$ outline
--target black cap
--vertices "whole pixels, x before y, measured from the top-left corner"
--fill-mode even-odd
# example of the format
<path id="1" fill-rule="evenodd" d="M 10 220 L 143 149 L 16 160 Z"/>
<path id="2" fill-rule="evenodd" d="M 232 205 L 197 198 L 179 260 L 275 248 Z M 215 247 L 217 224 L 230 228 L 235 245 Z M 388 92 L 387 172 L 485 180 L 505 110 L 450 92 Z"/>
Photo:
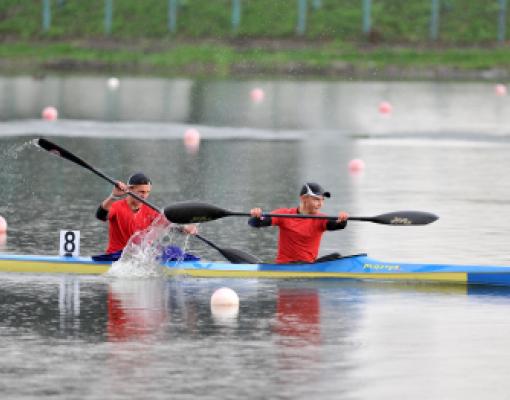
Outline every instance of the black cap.
<path id="1" fill-rule="evenodd" d="M 128 185 L 130 186 L 151 184 L 151 180 L 142 172 L 137 172 L 130 176 L 128 180 Z"/>
<path id="2" fill-rule="evenodd" d="M 312 182 L 308 182 L 303 185 L 303 186 L 300 192 L 300 195 L 308 195 L 316 197 L 325 197 L 330 198 L 331 196 L 330 192 L 324 191 L 324 189 L 318 183 Z"/>

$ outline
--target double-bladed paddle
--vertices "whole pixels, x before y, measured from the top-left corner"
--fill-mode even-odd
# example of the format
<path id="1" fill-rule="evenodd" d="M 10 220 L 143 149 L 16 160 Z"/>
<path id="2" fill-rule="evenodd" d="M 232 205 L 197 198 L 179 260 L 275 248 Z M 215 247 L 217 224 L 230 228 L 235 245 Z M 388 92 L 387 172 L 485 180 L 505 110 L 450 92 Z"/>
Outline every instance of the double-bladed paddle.
<path id="1" fill-rule="evenodd" d="M 214 205 L 198 202 L 181 202 L 165 207 L 164 212 L 166 217 L 171 221 L 182 224 L 187 223 L 198 223 L 210 221 L 225 217 L 234 216 L 252 216 L 248 213 L 244 212 L 235 212 L 224 209 Z M 391 225 L 425 225 L 433 222 L 437 220 L 438 216 L 429 212 L 415 211 L 396 211 L 369 217 L 349 217 L 348 220 L 361 221 L 366 221 L 380 224 Z M 336 221 L 338 216 L 317 215 L 303 214 L 278 214 L 266 213 L 262 216 L 269 217 L 291 218 L 308 219 L 324 219 Z"/>
<path id="2" fill-rule="evenodd" d="M 117 181 L 107 175 L 98 169 L 92 166 L 67 150 L 44 138 L 38 138 L 35 143 L 43 149 L 55 155 L 68 160 L 87 169 L 107 181 L 113 185 L 117 186 Z M 219 247 L 209 240 L 198 234 L 194 236 L 216 250 L 232 263 L 236 264 L 243 263 L 261 263 L 260 259 L 250 254 L 238 249 L 221 248 Z M 157 207 L 133 192 L 127 190 L 126 194 L 132 197 L 156 211 L 163 214 L 163 210 Z M 180 222 L 169 220 L 172 222 L 180 224 Z"/>

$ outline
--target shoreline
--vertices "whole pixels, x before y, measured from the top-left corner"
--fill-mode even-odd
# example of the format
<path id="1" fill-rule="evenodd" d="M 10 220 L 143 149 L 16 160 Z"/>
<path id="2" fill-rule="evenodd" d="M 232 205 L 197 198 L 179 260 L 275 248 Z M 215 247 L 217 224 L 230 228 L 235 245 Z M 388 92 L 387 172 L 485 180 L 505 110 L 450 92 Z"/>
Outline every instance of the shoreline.
<path id="1" fill-rule="evenodd" d="M 484 47 L 394 46 L 355 45 L 330 41 L 248 39 L 222 40 L 150 40 L 126 41 L 109 39 L 60 41 L 52 40 L 20 41 L 11 39 L 2 40 L 0 50 L 0 74 L 30 74 L 41 76 L 53 73 L 84 74 L 119 74 L 218 79 L 226 78 L 243 79 L 296 79 L 307 78 L 353 80 L 376 80 L 499 81 L 510 80 L 510 52 L 503 46 Z"/>

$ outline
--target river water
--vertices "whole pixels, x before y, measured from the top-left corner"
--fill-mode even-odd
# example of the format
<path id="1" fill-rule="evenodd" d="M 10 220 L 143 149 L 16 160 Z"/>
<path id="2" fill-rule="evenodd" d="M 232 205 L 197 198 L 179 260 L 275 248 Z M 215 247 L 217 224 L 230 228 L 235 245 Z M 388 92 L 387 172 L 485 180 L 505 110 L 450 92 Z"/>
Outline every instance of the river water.
<path id="1" fill-rule="evenodd" d="M 354 221 L 344 231 L 325 233 L 321 248 L 323 254 L 334 251 L 350 254 L 363 252 L 382 260 L 497 265 L 510 265 L 508 242 L 510 184 L 504 175 L 510 168 L 510 97 L 496 95 L 493 83 L 276 81 L 200 81 L 121 77 L 118 89 L 108 88 L 106 76 L 0 77 L 0 212 L 9 224 L 8 236 L 0 238 L 0 252 L 28 254 L 57 254 L 60 229 L 80 230 L 82 255 L 102 253 L 107 239 L 106 227 L 93 217 L 98 203 L 111 191 L 110 185 L 89 172 L 33 146 L 32 139 L 43 136 L 63 146 L 114 178 L 126 179 L 132 171 L 144 170 L 154 182 L 152 202 L 162 206 L 183 200 L 199 200 L 240 212 L 259 205 L 266 210 L 295 205 L 302 182 L 315 179 L 332 193 L 323 210 L 334 215 L 341 209 L 360 217 L 398 210 L 424 210 L 440 215 L 438 222 L 422 227 L 393 227 Z M 505 311 L 510 304 L 510 291 L 442 285 L 309 281 L 226 280 L 181 278 L 168 280 L 2 274 L 0 282 L 0 345 L 4 351 L 0 363 L 0 389 L 9 398 L 240 398 L 335 398 L 358 399 L 411 397 L 420 398 L 504 398 L 510 387 L 506 382 L 510 327 Z M 270 261 L 275 255 L 276 231 L 249 229 L 244 218 L 231 217 L 200 225 L 201 233 L 221 246 L 239 248 Z M 208 305 L 212 292 L 223 285 L 238 292 L 241 304 L 237 316 L 214 315 Z M 221 259 L 220 254 L 191 238 L 189 249 L 207 259 Z M 185 146 L 182 135 L 190 127 L 200 131 L 200 147 Z M 41 121 L 40 111 L 49 104 L 59 108 L 59 121 Z M 362 173 L 349 173 L 348 162 L 356 157 L 365 161 Z M 391 102 L 394 111 L 386 115 L 377 110 L 381 101 Z M 264 98 L 257 102 L 249 94 L 255 87 L 263 90 Z"/>

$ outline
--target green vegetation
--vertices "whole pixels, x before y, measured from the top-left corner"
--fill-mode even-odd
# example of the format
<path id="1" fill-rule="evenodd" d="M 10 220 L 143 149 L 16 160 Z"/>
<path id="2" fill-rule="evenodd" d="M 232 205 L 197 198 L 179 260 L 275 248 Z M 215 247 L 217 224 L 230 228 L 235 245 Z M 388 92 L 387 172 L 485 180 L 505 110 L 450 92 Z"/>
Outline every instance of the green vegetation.
<path id="1" fill-rule="evenodd" d="M 363 9 L 361 0 L 308 0 L 305 34 L 301 36 L 296 35 L 298 16 L 297 0 L 243 0 L 240 26 L 234 33 L 231 20 L 232 0 L 179 0 L 175 34 L 169 31 L 168 0 L 112 0 L 113 8 L 112 30 L 110 34 L 105 33 L 105 0 L 51 0 L 51 22 L 46 20 L 48 30 L 43 27 L 43 0 L 1 0 L 0 5 L 0 68 L 4 71 L 26 69 L 105 70 L 165 74 L 221 76 L 232 74 L 302 74 L 334 76 L 431 77 L 473 77 L 481 71 L 492 70 L 495 77 L 510 76 L 510 53 L 498 39 L 501 34 L 499 0 L 474 1 L 458 0 L 441 0 L 438 41 L 430 39 L 431 0 L 374 0 L 371 12 L 371 30 L 367 35 L 362 32 Z"/>

